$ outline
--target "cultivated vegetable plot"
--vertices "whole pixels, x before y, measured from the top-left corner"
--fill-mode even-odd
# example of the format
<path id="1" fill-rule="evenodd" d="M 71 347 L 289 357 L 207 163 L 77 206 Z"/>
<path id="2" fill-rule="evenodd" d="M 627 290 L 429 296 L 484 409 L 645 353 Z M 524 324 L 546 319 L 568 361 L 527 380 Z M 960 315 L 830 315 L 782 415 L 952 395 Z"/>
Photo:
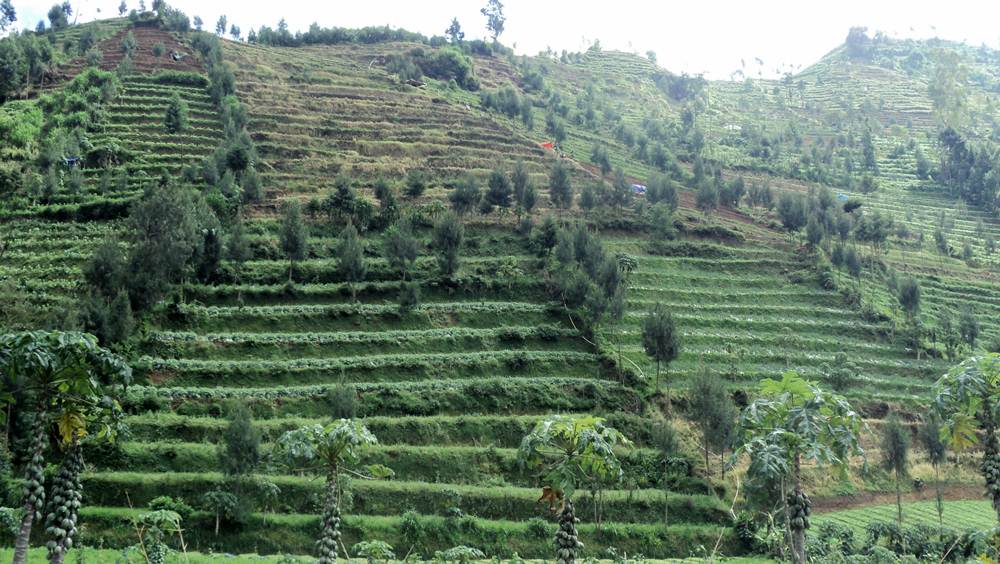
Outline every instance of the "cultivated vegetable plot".
<path id="1" fill-rule="evenodd" d="M 988 501 L 949 501 L 944 504 L 944 519 L 945 527 L 959 531 L 971 530 L 976 531 L 988 530 L 994 527 L 996 522 L 996 515 Z M 894 523 L 896 518 L 896 506 L 892 504 L 837 511 L 813 516 L 814 524 L 819 525 L 825 522 L 837 523 L 852 528 L 857 538 L 864 538 L 866 525 L 877 521 Z M 933 528 L 938 527 L 938 516 L 935 502 L 930 501 L 904 503 L 904 526 L 924 525 Z"/>
<path id="2" fill-rule="evenodd" d="M 666 378 L 679 387 L 706 366 L 722 373 L 734 388 L 743 388 L 791 368 L 811 378 L 825 382 L 843 362 L 838 355 L 847 355 L 852 371 L 844 391 L 849 396 L 895 400 L 908 400 L 930 394 L 933 382 L 949 365 L 944 361 L 923 359 L 919 361 L 899 344 L 889 341 L 887 325 L 865 321 L 859 313 L 847 307 L 836 293 L 823 290 L 814 279 L 793 280 L 804 267 L 783 245 L 766 250 L 754 247 L 725 246 L 727 258 L 669 257 L 650 256 L 636 242 L 622 239 L 614 243 L 618 248 L 635 253 L 640 267 L 631 276 L 634 284 L 623 323 L 604 332 L 611 347 L 635 363 L 648 375 L 655 373 L 655 366 L 641 347 L 642 322 L 658 302 L 670 310 L 683 336 L 682 356 L 671 363 Z M 718 252 L 715 246 L 704 251 Z"/>

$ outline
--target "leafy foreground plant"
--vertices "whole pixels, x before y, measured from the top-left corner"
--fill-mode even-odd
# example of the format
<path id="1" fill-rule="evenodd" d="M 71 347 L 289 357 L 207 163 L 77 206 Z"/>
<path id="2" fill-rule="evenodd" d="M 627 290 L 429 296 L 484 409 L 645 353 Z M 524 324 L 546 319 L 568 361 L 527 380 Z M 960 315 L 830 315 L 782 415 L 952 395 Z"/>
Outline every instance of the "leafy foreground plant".
<path id="1" fill-rule="evenodd" d="M 990 497 L 1000 522 L 1000 445 L 997 434 L 997 424 L 1000 417 L 1000 355 L 994 353 L 969 358 L 940 378 L 936 385 L 936 395 L 933 406 L 934 412 L 942 421 L 941 436 L 957 451 L 967 450 L 983 441 L 983 458 L 980 470 L 986 482 L 986 494 Z M 979 438 L 980 431 L 983 438 Z"/>
<path id="2" fill-rule="evenodd" d="M 88 427 L 100 427 L 95 438 L 113 441 L 117 437 L 122 412 L 117 399 L 131 379 L 131 369 L 121 358 L 98 346 L 96 338 L 82 333 L 48 332 L 34 332 L 0 336 L 0 374 L 3 378 L 0 403 L 28 414 L 30 443 L 24 479 L 23 516 L 16 540 L 13 563 L 26 563 L 29 539 L 34 521 L 40 518 L 45 507 L 48 556 L 52 563 L 62 563 L 77 531 L 77 520 L 82 498 L 80 480 L 83 463 L 80 442 L 88 433 Z M 59 445 L 64 452 L 47 507 L 44 486 L 45 446 L 53 427 L 58 431 Z M 8 409 L 0 409 L 1 419 Z"/>
<path id="3" fill-rule="evenodd" d="M 846 471 L 849 456 L 865 454 L 858 441 L 864 422 L 843 397 L 822 390 L 793 371 L 785 373 L 780 381 L 765 379 L 760 384 L 761 396 L 745 408 L 740 419 L 737 448 L 731 460 L 731 464 L 744 454 L 750 457 L 750 478 L 780 483 L 781 494 L 785 501 L 786 522 L 792 561 L 796 564 L 804 564 L 806 560 L 805 530 L 809 528 L 810 501 L 801 488 L 801 463 L 803 459 L 839 466 Z"/>
<path id="4" fill-rule="evenodd" d="M 319 554 L 319 564 L 331 564 L 336 562 L 341 535 L 340 491 L 338 477 L 341 470 L 358 463 L 365 449 L 378 443 L 376 437 L 363 425 L 352 420 L 342 419 L 327 425 L 310 425 L 285 433 L 279 440 L 277 447 L 289 466 L 322 470 L 326 472 L 324 505 L 321 523 L 321 535 L 317 543 Z"/>
<path id="5" fill-rule="evenodd" d="M 572 497 L 579 485 L 621 480 L 623 472 L 614 450 L 615 446 L 632 447 L 632 442 L 615 429 L 604 424 L 604 419 L 596 417 L 580 417 L 556 416 L 538 423 L 532 432 L 524 437 L 518 452 L 519 464 L 539 470 L 543 488 L 541 500 L 548 500 L 552 509 L 558 501 L 562 502 L 559 518 L 559 526 L 555 538 L 557 552 L 556 559 L 559 564 L 571 564 L 575 562 L 577 551 L 584 546 L 578 538 L 574 508 Z"/>

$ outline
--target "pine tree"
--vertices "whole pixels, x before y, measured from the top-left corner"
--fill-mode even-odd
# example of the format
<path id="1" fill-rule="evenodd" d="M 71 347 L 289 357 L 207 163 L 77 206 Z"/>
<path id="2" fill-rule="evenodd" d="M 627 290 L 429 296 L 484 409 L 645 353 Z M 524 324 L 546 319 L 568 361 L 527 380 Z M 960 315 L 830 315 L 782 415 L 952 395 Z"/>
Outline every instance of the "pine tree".
<path id="1" fill-rule="evenodd" d="M 178 133 L 187 129 L 188 125 L 188 107 L 186 103 L 176 91 L 171 97 L 166 110 L 164 120 L 164 124 L 165 128 L 168 133 Z"/>
<path id="2" fill-rule="evenodd" d="M 900 422 L 898 416 L 894 413 L 887 419 L 883 430 L 881 448 L 883 458 L 882 463 L 883 468 L 894 474 L 895 482 L 898 526 L 902 529 L 903 521 L 901 490 L 901 480 L 908 472 L 908 461 L 910 445 L 910 433 Z"/>
<path id="3" fill-rule="evenodd" d="M 418 254 L 418 244 L 413 234 L 411 222 L 407 219 L 402 219 L 389 229 L 384 241 L 384 256 L 391 267 L 397 271 L 404 280 L 408 279 Z"/>
<path id="4" fill-rule="evenodd" d="M 464 215 L 473 210 L 478 206 L 481 198 L 481 190 L 476 179 L 470 175 L 461 180 L 449 196 L 449 200 L 454 210 L 460 215 Z"/>
<path id="5" fill-rule="evenodd" d="M 661 304 L 657 304 L 652 313 L 644 319 L 642 336 L 644 350 L 656 363 L 656 376 L 655 385 L 658 389 L 660 377 L 661 364 L 668 364 L 680 355 L 680 339 L 671 314 Z M 668 382 L 667 391 L 667 401 L 670 402 L 670 391 Z"/>
<path id="6" fill-rule="evenodd" d="M 306 256 L 308 243 L 308 230 L 302 219 L 301 204 L 295 200 L 291 200 L 285 206 L 280 234 L 280 241 L 282 249 L 289 260 L 289 281 L 291 283 L 295 262 L 303 260 Z"/>
<path id="7" fill-rule="evenodd" d="M 351 293 L 352 301 L 356 301 L 356 284 L 364 280 L 367 270 L 364 258 L 364 249 L 353 223 L 349 223 L 341 233 L 337 251 L 338 261 L 337 270 L 341 278 L 348 282 Z"/>
<path id="8" fill-rule="evenodd" d="M 724 381 L 716 374 L 704 368 L 696 376 L 690 388 L 689 397 L 690 416 L 701 432 L 706 474 L 711 475 L 709 460 L 709 451 L 715 448 L 723 458 L 726 450 L 732 445 L 735 433 L 738 411 L 727 390 Z M 725 468 L 723 463 L 722 472 L 724 477 Z"/>
<path id="9" fill-rule="evenodd" d="M 458 216 L 453 213 L 447 213 L 435 224 L 432 240 L 432 247 L 436 254 L 439 267 L 441 274 L 446 277 L 453 277 L 459 267 L 459 256 L 464 236 L 464 227 Z"/>
<path id="10" fill-rule="evenodd" d="M 223 435 L 223 439 L 218 448 L 218 457 L 223 473 L 227 476 L 244 476 L 253 473 L 261 463 L 260 443 L 261 439 L 260 432 L 254 427 L 249 409 L 242 404 L 238 404 Z"/>
<path id="11" fill-rule="evenodd" d="M 549 182 L 549 187 L 550 199 L 557 208 L 564 209 L 569 209 L 572 205 L 573 195 L 569 170 L 560 160 L 555 165 L 550 173 Z"/>
<path id="12" fill-rule="evenodd" d="M 510 180 L 503 171 L 494 169 L 491 173 L 489 178 L 487 191 L 484 197 L 484 203 L 489 205 L 490 211 L 494 206 L 500 208 L 501 213 L 511 206 L 511 198 L 513 194 L 513 190 Z"/>

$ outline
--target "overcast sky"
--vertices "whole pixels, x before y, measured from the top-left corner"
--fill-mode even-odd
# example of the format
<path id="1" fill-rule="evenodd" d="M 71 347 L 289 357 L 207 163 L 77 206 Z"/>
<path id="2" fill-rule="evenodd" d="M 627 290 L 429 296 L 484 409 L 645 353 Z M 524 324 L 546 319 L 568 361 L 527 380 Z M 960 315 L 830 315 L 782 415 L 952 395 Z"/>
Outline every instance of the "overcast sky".
<path id="1" fill-rule="evenodd" d="M 623 0 L 595 2 L 587 0 L 503 0 L 507 22 L 501 41 L 522 53 L 535 54 L 546 49 L 578 51 L 598 38 L 604 48 L 638 52 L 656 51 L 660 65 L 676 72 L 703 73 L 710 78 L 725 79 L 745 61 L 747 74 L 756 76 L 760 68 L 755 59 L 762 59 L 764 76 L 775 76 L 792 67 L 805 67 L 842 42 L 851 26 L 860 25 L 898 37 L 938 37 L 1000 48 L 1000 3 L 995 1 L 847 0 L 818 2 L 806 0 L 690 0 L 686 2 Z M 320 1 L 175 0 L 168 2 L 191 16 L 199 15 L 211 29 L 221 13 L 246 32 L 263 24 L 273 26 L 283 16 L 293 31 L 306 28 L 312 21 L 324 26 L 355 27 L 386 24 L 432 35 L 442 34 L 452 17 L 458 17 L 468 38 L 483 37 L 485 20 L 479 11 L 486 0 L 334 0 Z M 54 0 L 13 0 L 21 25 L 33 27 L 44 16 Z M 81 21 L 117 14 L 118 0 L 74 0 Z M 126 0 L 130 8 L 138 7 L 138 0 Z"/>

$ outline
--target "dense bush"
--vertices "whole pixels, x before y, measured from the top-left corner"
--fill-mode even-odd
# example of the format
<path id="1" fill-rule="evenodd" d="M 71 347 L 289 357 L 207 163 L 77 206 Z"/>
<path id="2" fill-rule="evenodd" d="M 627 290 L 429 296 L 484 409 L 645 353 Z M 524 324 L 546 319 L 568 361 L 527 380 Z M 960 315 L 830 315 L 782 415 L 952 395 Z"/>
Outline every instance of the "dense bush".
<path id="1" fill-rule="evenodd" d="M 467 90 L 478 90 L 479 86 L 471 60 L 456 47 L 448 47 L 426 51 L 419 47 L 413 49 L 402 55 L 390 55 L 387 64 L 387 69 L 391 72 L 399 74 L 402 80 L 414 79 L 418 80 L 425 75 L 431 78 L 446 81 L 454 80 L 458 85 Z"/>
<path id="2" fill-rule="evenodd" d="M 686 101 L 698 97 L 702 95 L 708 82 L 700 75 L 692 77 L 684 73 L 679 75 L 660 69 L 655 72 L 652 77 L 655 84 L 665 93 L 673 99 L 677 101 Z"/>

